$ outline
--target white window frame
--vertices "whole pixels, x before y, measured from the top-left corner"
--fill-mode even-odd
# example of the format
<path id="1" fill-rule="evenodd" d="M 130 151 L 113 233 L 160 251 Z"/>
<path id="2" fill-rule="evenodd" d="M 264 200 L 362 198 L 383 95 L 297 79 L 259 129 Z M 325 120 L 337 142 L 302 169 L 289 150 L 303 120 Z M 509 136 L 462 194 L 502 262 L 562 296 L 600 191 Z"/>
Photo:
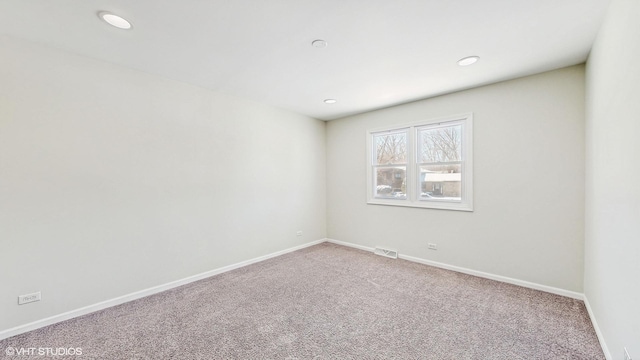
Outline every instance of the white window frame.
<path id="1" fill-rule="evenodd" d="M 406 124 L 401 124 L 380 128 L 370 129 L 366 131 L 367 157 L 367 204 L 452 210 L 465 211 L 473 211 L 473 113 L 455 115 L 437 118 Z M 448 123 L 462 125 L 462 184 L 462 193 L 460 201 L 432 199 L 420 199 L 419 193 L 420 181 L 420 176 L 418 158 L 418 131 L 427 127 L 444 126 Z M 374 181 L 375 158 L 374 136 L 381 133 L 391 133 L 401 131 L 407 129 L 407 147 L 406 182 L 406 199 L 383 198 L 375 196 Z"/>

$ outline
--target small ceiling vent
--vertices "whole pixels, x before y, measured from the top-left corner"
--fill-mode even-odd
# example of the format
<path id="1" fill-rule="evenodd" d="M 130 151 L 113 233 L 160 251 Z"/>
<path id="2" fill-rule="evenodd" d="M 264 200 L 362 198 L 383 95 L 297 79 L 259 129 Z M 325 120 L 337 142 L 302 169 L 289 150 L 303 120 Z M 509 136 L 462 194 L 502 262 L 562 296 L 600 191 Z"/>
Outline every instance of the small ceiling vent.
<path id="1" fill-rule="evenodd" d="M 383 256 L 395 259 L 397 259 L 398 255 L 397 251 L 396 250 L 392 250 L 379 247 L 376 247 L 374 250 L 374 254 Z"/>

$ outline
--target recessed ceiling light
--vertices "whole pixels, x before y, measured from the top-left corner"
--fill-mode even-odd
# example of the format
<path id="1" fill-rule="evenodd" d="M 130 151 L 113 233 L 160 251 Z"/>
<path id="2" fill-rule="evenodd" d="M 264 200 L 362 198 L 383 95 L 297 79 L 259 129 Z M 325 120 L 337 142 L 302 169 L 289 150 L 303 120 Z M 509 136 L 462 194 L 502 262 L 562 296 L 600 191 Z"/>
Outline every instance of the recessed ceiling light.
<path id="1" fill-rule="evenodd" d="M 477 62 L 480 58 L 477 56 L 471 56 L 460 59 L 458 62 L 457 62 L 459 66 L 468 66 L 473 64 Z"/>
<path id="2" fill-rule="evenodd" d="M 117 15 L 109 13 L 109 12 L 102 11 L 98 13 L 98 16 L 103 20 L 109 24 L 115 27 L 122 29 L 131 29 L 132 27 L 131 23 L 123 18 Z"/>
<path id="3" fill-rule="evenodd" d="M 327 47 L 328 43 L 324 40 L 318 39 L 319 40 L 315 40 L 312 42 L 312 46 L 316 48 L 323 48 Z"/>
<path id="4" fill-rule="evenodd" d="M 335 99 L 326 99 L 325 98 L 324 103 L 329 104 L 333 104 L 337 102 L 337 100 Z"/>

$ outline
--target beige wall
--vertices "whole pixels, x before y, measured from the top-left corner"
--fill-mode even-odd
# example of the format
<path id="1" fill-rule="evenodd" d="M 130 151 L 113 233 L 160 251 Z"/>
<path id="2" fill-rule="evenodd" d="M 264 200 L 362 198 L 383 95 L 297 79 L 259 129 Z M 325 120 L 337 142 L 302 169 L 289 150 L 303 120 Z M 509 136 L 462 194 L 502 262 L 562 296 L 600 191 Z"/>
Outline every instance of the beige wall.
<path id="1" fill-rule="evenodd" d="M 0 331 L 22 324 L 319 239 L 325 238 L 325 123 L 293 113 L 37 45 L 0 36 Z M 18 295 L 42 290 L 42 302 L 17 306 Z M 296 237 L 296 230 L 303 230 L 303 237 Z"/>
<path id="2" fill-rule="evenodd" d="M 640 68 L 635 62 L 640 56 L 640 0 L 613 0 L 587 63 L 587 104 L 586 147 L 587 151 L 586 192 L 585 288 L 585 294 L 612 359 L 623 359 L 623 346 L 627 348 L 634 360 L 640 358 L 640 114 Z"/>
<path id="3" fill-rule="evenodd" d="M 584 176 L 584 66 L 576 66 L 559 70 L 367 113 L 329 122 L 327 126 L 327 232 L 329 238 L 370 247 L 384 246 L 396 249 L 402 254 L 576 292 L 583 291 Z M 366 205 L 365 133 L 367 129 L 405 123 L 473 111 L 474 122 L 474 212 L 468 212 L 373 205 Z M 427 242 L 438 244 L 438 251 L 427 250 Z"/>

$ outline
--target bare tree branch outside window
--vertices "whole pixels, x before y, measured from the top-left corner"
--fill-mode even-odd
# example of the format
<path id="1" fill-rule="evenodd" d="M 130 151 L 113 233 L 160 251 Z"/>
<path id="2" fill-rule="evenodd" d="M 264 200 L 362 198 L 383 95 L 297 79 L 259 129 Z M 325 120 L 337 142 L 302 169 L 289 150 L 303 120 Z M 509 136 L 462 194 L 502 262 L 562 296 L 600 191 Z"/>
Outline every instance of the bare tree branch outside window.
<path id="1" fill-rule="evenodd" d="M 407 145 L 406 133 L 393 133 L 389 134 L 376 136 L 376 160 L 378 165 L 395 164 L 401 164 L 406 163 L 407 154 L 406 143 Z"/>
<path id="2" fill-rule="evenodd" d="M 421 163 L 457 162 L 461 160 L 462 145 L 461 126 L 460 125 L 421 131 L 422 151 L 421 158 Z"/>

